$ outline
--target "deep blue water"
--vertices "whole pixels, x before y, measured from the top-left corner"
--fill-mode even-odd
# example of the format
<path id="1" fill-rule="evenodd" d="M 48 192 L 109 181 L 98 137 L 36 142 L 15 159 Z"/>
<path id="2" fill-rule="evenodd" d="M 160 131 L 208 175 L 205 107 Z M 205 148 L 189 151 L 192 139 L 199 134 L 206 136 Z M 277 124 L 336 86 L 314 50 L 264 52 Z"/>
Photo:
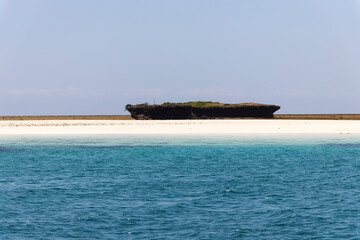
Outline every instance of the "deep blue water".
<path id="1" fill-rule="evenodd" d="M 360 136 L 295 137 L 291 136 L 276 138 L 269 136 L 249 137 L 241 136 L 223 137 L 219 136 L 205 137 L 138 137 L 117 136 L 111 137 L 11 137 L 0 137 L 0 239 L 291 239 L 360 239 Z"/>

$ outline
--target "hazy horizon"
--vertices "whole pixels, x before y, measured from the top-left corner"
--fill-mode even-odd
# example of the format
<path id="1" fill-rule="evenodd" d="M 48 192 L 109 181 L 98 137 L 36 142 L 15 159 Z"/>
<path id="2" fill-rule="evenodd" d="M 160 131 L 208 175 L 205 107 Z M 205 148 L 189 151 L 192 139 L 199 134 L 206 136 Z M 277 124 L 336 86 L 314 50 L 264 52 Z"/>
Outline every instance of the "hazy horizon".
<path id="1" fill-rule="evenodd" d="M 360 0 L 339 1 L 333 0 L 308 0 L 298 1 L 278 0 L 268 1 L 264 0 L 226 1 L 202 0 L 195 1 L 185 0 L 124 1 L 118 0 L 99 1 L 93 0 L 63 1 L 29 0 L 0 0 L 0 115 L 129 115 L 125 110 L 125 104 L 201 101 L 213 101 L 231 103 L 251 102 L 280 105 L 279 114 L 350 114 L 360 113 L 360 69 L 358 65 L 360 61 Z"/>

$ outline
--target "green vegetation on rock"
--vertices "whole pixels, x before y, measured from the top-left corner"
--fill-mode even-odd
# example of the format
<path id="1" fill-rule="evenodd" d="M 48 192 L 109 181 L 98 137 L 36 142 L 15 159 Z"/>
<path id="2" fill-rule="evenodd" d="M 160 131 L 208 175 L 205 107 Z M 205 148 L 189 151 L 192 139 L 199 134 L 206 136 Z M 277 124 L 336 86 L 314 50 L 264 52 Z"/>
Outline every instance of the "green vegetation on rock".
<path id="1" fill-rule="evenodd" d="M 250 103 L 232 104 L 215 102 L 207 101 L 189 101 L 191 102 L 177 103 L 166 102 L 157 106 L 189 106 L 202 108 L 211 107 L 229 107 L 248 106 L 256 106 L 263 105 L 265 104 Z"/>

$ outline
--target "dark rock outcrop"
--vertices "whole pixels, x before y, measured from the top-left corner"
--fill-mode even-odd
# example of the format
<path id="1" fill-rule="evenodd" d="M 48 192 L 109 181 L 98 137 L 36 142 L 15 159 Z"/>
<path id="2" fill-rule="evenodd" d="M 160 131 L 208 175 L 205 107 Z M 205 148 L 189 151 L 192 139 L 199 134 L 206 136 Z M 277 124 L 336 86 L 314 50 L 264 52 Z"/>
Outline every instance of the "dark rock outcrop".
<path id="1" fill-rule="evenodd" d="M 235 104 L 227 104 L 208 102 L 190 102 L 188 103 L 165 103 L 161 105 L 150 105 L 146 104 L 132 105 L 126 105 L 126 110 L 130 112 L 132 118 L 137 119 L 203 119 L 226 118 L 274 118 L 273 113 L 278 110 L 281 106 L 251 103 Z"/>

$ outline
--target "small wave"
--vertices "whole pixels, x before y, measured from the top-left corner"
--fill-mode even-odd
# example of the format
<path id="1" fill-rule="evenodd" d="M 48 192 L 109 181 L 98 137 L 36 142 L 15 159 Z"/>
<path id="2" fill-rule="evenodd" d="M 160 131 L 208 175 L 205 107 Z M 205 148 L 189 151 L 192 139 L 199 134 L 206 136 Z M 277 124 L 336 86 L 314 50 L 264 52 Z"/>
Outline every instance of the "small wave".
<path id="1" fill-rule="evenodd" d="M 154 148 L 165 147 L 162 145 L 124 145 L 106 146 L 92 146 L 80 145 L 76 145 L 78 146 L 73 146 L 73 147 L 85 149 L 111 149 L 115 150 L 118 149 L 135 148 L 141 147 L 148 148 Z"/>
<path id="2" fill-rule="evenodd" d="M 0 153 L 3 152 L 17 152 L 22 150 L 23 149 L 14 148 L 4 147 L 0 147 Z"/>
<path id="3" fill-rule="evenodd" d="M 329 143 L 327 144 L 323 144 L 323 146 L 338 147 L 347 147 L 356 148 L 360 148 L 360 143 Z"/>

